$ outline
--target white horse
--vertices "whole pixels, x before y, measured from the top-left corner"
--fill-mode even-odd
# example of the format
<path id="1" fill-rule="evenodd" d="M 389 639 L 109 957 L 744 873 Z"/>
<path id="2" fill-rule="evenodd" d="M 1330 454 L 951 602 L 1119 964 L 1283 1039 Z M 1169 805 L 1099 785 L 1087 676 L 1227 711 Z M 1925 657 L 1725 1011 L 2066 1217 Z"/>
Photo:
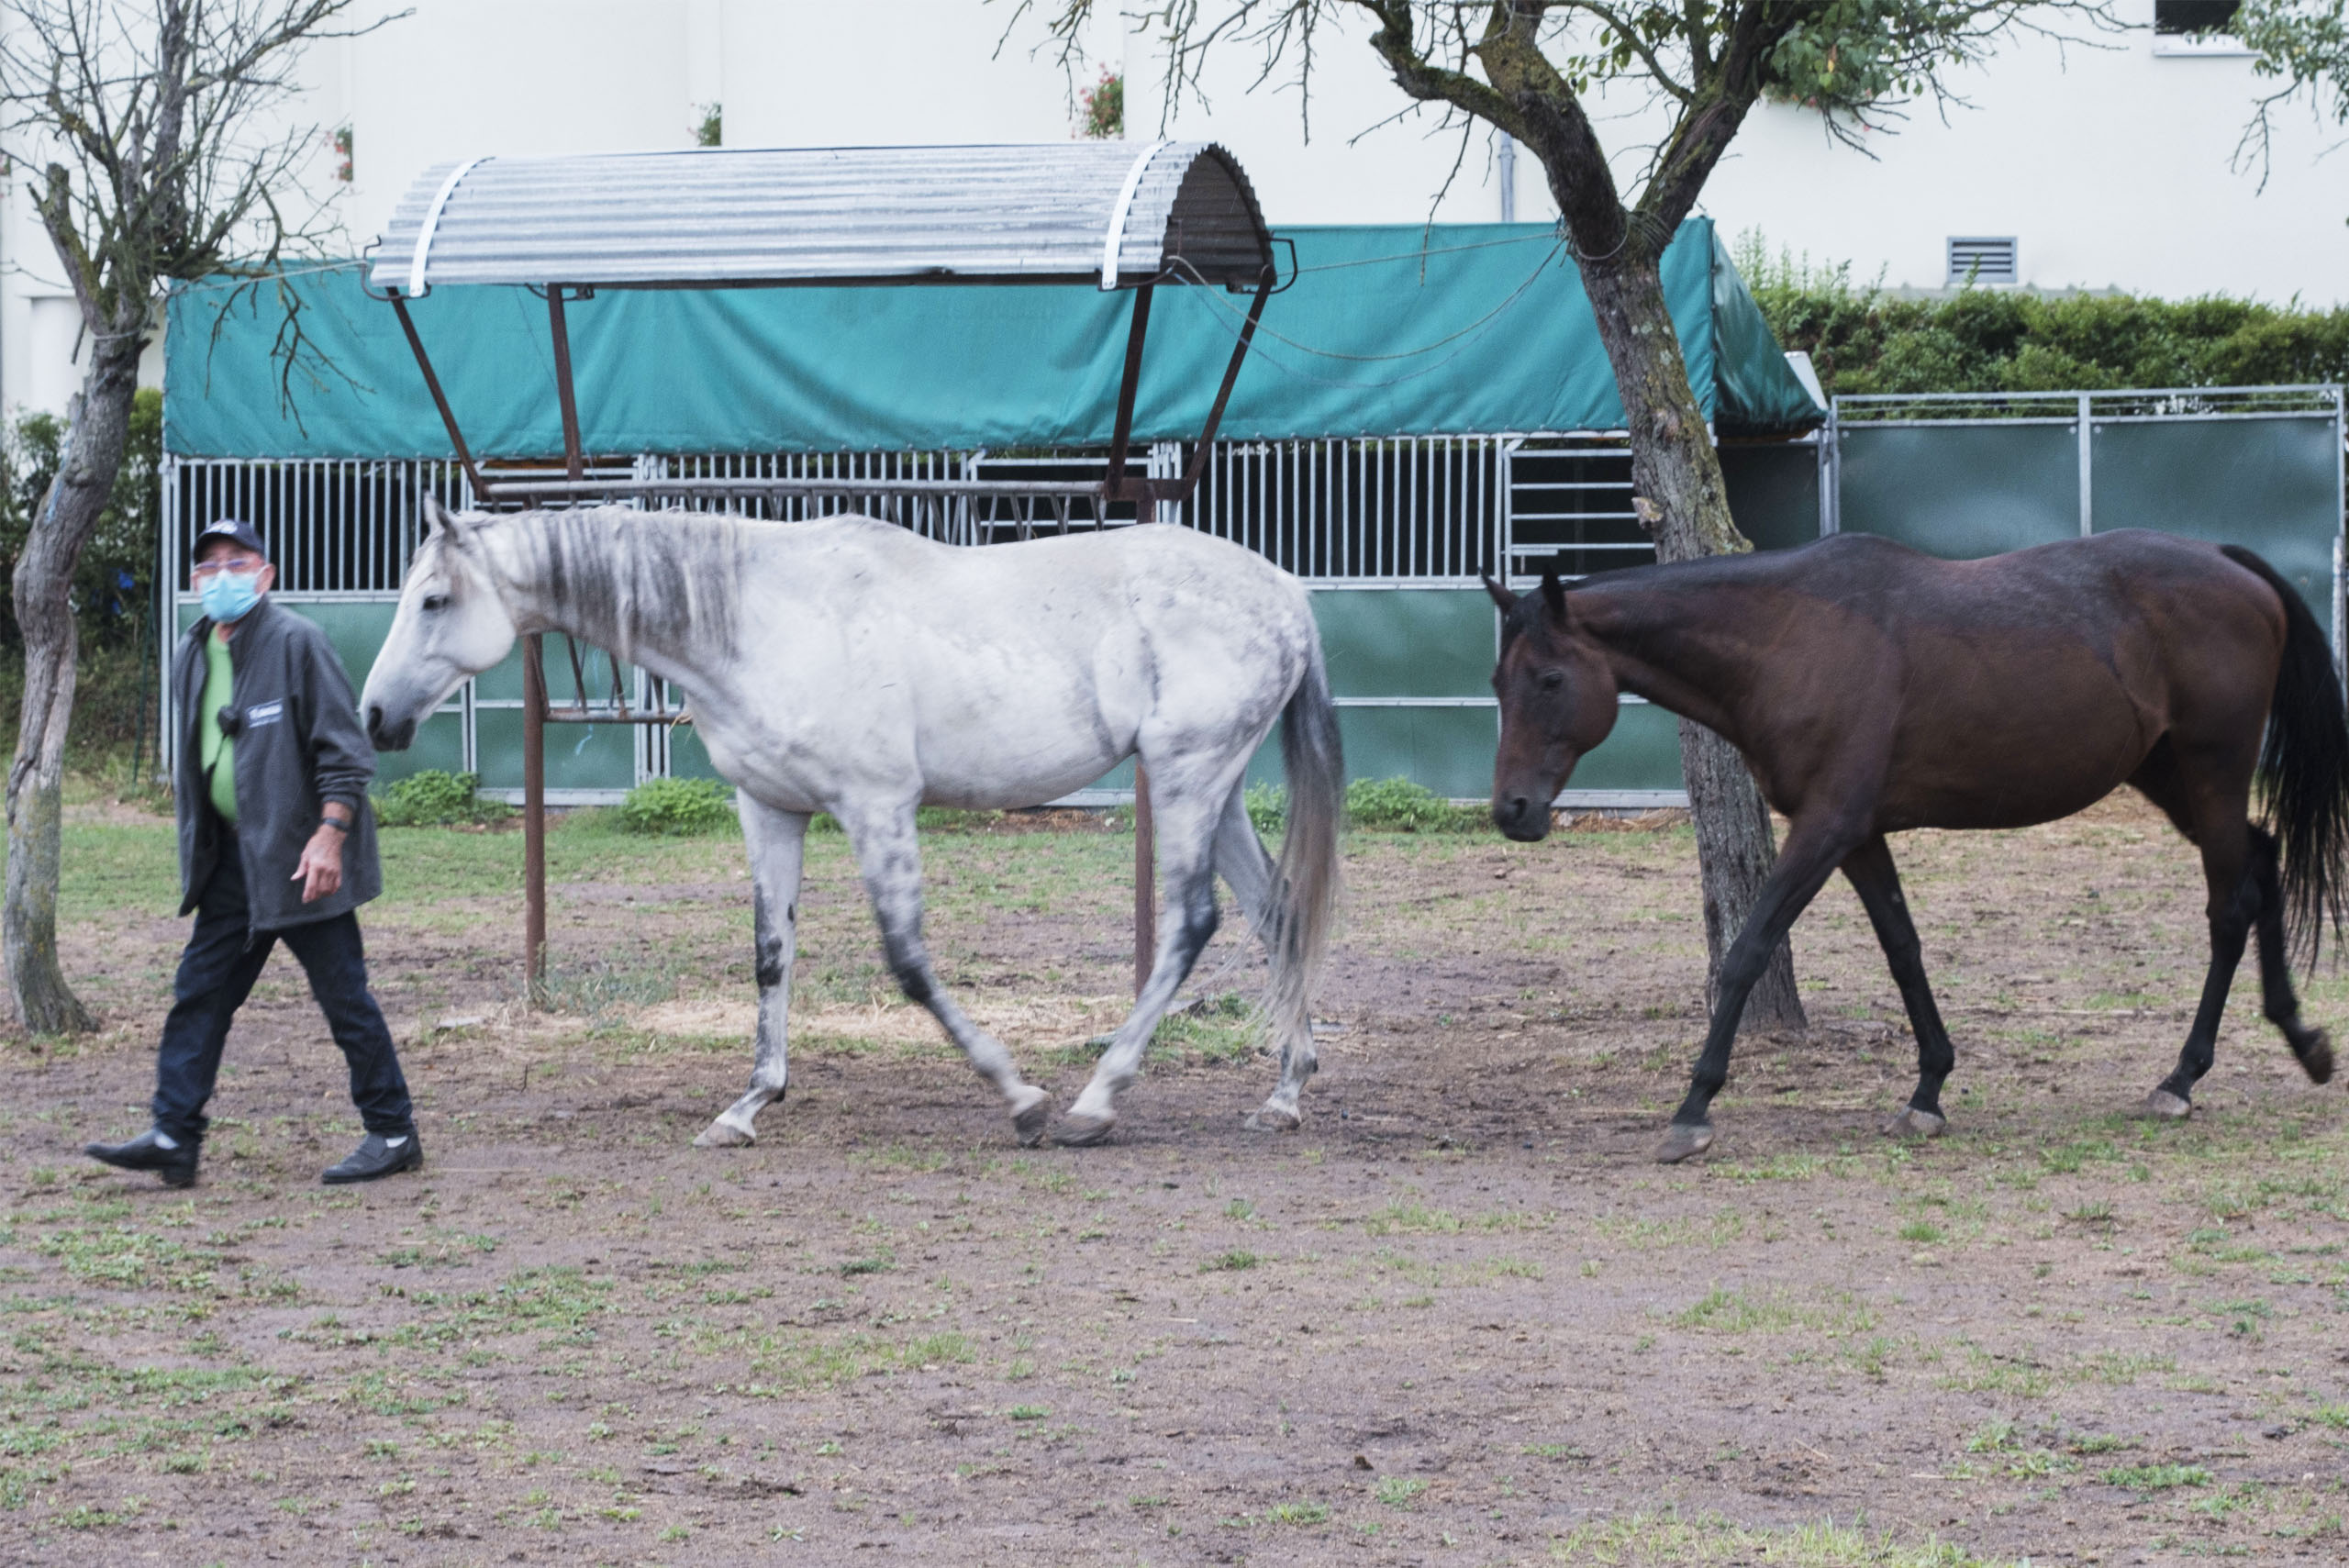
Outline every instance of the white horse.
<path id="1" fill-rule="evenodd" d="M 848 833 L 894 974 L 1005 1097 L 1022 1141 L 1040 1141 L 1052 1109 L 1046 1090 L 1023 1083 L 1003 1044 L 972 1022 L 939 985 L 922 939 L 918 806 L 1018 807 L 1059 798 L 1138 754 L 1149 772 L 1165 899 L 1153 967 L 1136 1005 L 1053 1137 L 1084 1145 L 1106 1137 L 1154 1028 L 1219 922 L 1213 874 L 1228 881 L 1271 958 L 1266 1015 L 1280 1041 L 1280 1080 L 1250 1127 L 1294 1129 L 1315 1056 L 1307 1006 L 1335 905 L 1342 771 L 1338 728 L 1306 589 L 1250 550 L 1177 527 L 1153 525 L 981 548 L 950 548 L 862 516 L 782 525 L 730 516 L 618 508 L 451 515 L 427 498 L 424 539 L 361 702 L 376 745 L 397 751 L 462 682 L 499 663 L 523 632 L 564 632 L 682 687 L 712 763 L 736 786 L 754 885 L 754 951 L 760 1005 L 751 1088 L 696 1140 L 706 1147 L 753 1142 L 755 1116 L 786 1090 L 785 1034 L 804 835 L 813 812 L 829 811 Z M 1287 830 L 1277 866 L 1255 833 L 1242 802 L 1242 771 L 1279 718 L 1289 793 Z"/>

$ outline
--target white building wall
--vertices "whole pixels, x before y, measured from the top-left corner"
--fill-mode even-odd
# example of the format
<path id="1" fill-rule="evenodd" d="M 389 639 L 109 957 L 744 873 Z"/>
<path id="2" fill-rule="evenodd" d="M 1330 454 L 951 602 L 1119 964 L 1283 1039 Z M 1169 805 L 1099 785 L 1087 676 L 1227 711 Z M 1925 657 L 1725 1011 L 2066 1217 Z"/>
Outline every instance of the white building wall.
<path id="1" fill-rule="evenodd" d="M 2285 117 L 2267 187 L 2229 163 L 2258 85 L 2242 55 L 2160 53 L 2150 29 L 2153 0 L 2116 0 L 2132 32 L 2067 48 L 2026 39 L 1954 84 L 1965 104 L 1919 106 L 1895 131 L 1868 134 L 1866 153 L 1834 144 L 1809 113 L 1775 105 L 1756 111 L 1710 184 L 1703 208 L 1732 235 L 1758 228 L 1771 243 L 1895 286 L 1940 287 L 1946 239 L 1958 234 L 2014 235 L 2027 285 L 2119 289 L 2177 297 L 2219 292 L 2325 306 L 2349 302 L 2349 155 L 2321 161 L 2328 137 L 2303 114 Z M 1074 133 L 1073 98 L 1036 10 L 957 0 L 410 0 L 413 13 L 366 37 L 319 43 L 306 59 L 301 117 L 354 131 L 354 180 L 340 187 L 322 146 L 317 182 L 338 201 L 351 250 L 373 238 L 414 178 L 433 162 L 469 155 L 688 146 L 705 103 L 722 103 L 729 145 L 924 143 L 1059 139 Z M 1241 45 L 1214 59 L 1205 106 L 1186 98 L 1168 115 L 1154 44 L 1117 20 L 1118 0 L 1104 0 L 1080 86 L 1104 63 L 1126 75 L 1130 135 L 1211 136 L 1241 157 L 1274 224 L 1495 220 L 1502 215 L 1494 139 L 1480 128 L 1464 135 L 1404 100 L 1350 17 L 1319 36 L 1308 133 L 1289 71 L 1252 87 L 1258 61 Z M 20 163 L 0 212 L 0 406 L 61 409 L 79 376 L 70 359 L 78 322 L 28 203 Z M 1600 107 L 1603 129 L 1632 177 L 1653 117 L 1630 98 Z M 1518 158 L 1517 217 L 1554 217 L 1537 163 Z"/>

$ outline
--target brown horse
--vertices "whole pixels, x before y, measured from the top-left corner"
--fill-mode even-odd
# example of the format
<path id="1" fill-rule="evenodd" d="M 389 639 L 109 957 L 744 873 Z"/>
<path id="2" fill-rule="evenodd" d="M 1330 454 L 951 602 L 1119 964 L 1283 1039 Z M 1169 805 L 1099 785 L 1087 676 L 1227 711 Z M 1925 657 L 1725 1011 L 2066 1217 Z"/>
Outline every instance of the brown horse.
<path id="1" fill-rule="evenodd" d="M 1738 748 L 1788 829 L 1776 866 L 1720 968 L 1717 1003 L 1690 1089 L 1656 1157 L 1677 1162 L 1711 1143 L 1709 1105 L 1725 1081 L 1736 1024 L 1769 953 L 1839 866 L 1867 910 L 1916 1032 L 1920 1075 L 1914 1095 L 1884 1130 L 1933 1136 L 1946 1126 L 1938 1097 L 1954 1056 L 1930 990 L 1886 836 L 1909 828 L 2005 828 L 2050 821 L 2084 808 L 2125 782 L 2147 795 L 2201 851 L 2212 961 L 2177 1067 L 2144 1101 L 2150 1115 L 2187 1117 L 2193 1085 L 2207 1072 L 2233 973 L 2256 931 L 2266 1014 L 2316 1084 L 2332 1073 L 2328 1036 L 2299 1022 L 2287 949 L 2299 945 L 2310 959 L 2326 919 L 2339 931 L 2349 798 L 2349 722 L 2324 633 L 2296 590 L 2251 550 L 2129 529 L 1967 562 L 1943 561 L 1875 537 L 1840 535 L 1798 550 L 1634 569 L 1564 588 L 1553 576 L 1522 598 L 1486 580 L 1505 619 L 1496 684 L 1502 719 L 1492 812 L 1509 838 L 1538 841 L 1575 764 L 1612 729 L 1620 691 L 1640 695 L 1721 733 Z M 2267 796 L 2265 826 L 2247 819 L 2254 773 Z"/>

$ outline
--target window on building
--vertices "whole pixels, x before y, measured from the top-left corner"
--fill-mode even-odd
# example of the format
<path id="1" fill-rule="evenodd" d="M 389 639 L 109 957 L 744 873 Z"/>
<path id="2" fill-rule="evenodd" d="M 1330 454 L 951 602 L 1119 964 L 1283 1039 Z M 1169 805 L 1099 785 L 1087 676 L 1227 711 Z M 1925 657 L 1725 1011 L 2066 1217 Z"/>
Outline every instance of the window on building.
<path id="1" fill-rule="evenodd" d="M 2239 6 L 2239 0 L 2154 0 L 2154 30 L 2157 35 L 2196 35 L 2226 32 Z"/>
<path id="2" fill-rule="evenodd" d="M 2014 237 L 1951 237 L 1946 242 L 1948 286 L 1963 286 L 1970 283 L 1987 284 L 2012 284 L 2018 282 L 2018 242 Z"/>

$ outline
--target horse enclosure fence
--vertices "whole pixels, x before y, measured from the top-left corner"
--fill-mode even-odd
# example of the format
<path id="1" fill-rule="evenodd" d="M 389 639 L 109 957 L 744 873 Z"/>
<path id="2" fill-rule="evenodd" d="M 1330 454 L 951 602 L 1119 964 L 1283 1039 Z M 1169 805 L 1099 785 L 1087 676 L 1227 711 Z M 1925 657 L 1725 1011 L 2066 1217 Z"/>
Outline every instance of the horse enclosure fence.
<path id="1" fill-rule="evenodd" d="M 1311 585 L 1353 776 L 1408 776 L 1455 799 L 1486 793 L 1497 717 L 1488 682 L 1498 630 L 1477 574 L 1503 571 L 1521 584 L 1547 569 L 1575 577 L 1654 559 L 1633 508 L 1629 450 L 1620 431 L 1217 441 L 1191 497 L 1154 506 L 1155 519 L 1188 526 L 1262 553 Z M 1720 450 L 1739 524 L 1760 548 L 1787 548 L 1838 531 L 1876 532 L 1944 556 L 1975 556 L 2114 527 L 2144 526 L 2247 545 L 2269 556 L 2342 638 L 2343 389 L 2321 387 L 1837 399 L 1821 431 L 1789 442 L 1724 443 Z M 457 510 L 474 504 L 463 469 L 441 459 L 218 459 L 165 456 L 161 572 L 182 628 L 201 613 L 185 587 L 190 541 L 214 519 L 234 515 L 257 526 L 279 566 L 278 599 L 321 623 L 359 684 L 386 634 L 427 495 Z M 590 478 L 641 482 L 714 477 L 751 484 L 727 498 L 629 499 L 628 506 L 719 506 L 783 520 L 863 511 L 951 545 L 978 547 L 1059 532 L 1133 525 L 1135 507 L 1073 496 L 908 495 L 889 488 L 901 481 L 1097 481 L 1104 451 L 927 451 L 885 453 L 639 455 L 596 459 Z M 424 726 L 410 751 L 381 760 L 385 781 L 428 767 L 475 773 L 485 790 L 518 798 L 524 755 L 519 653 L 466 685 Z M 559 805 L 605 802 L 651 776 L 712 773 L 689 728 L 569 724 L 548 734 L 547 797 Z M 1680 801 L 1676 720 L 1629 697 L 1614 735 L 1580 765 L 1568 805 L 1636 807 Z M 574 678 L 591 702 L 618 688 L 641 709 L 675 698 L 640 672 L 549 637 L 550 698 L 563 704 Z M 870 479 L 872 493 L 815 496 L 757 493 L 758 479 Z M 1143 453 L 1152 477 L 1181 473 L 1195 449 L 1161 441 Z M 1073 799 L 1103 804 L 1130 792 L 1124 767 Z M 561 468 L 507 464 L 496 478 L 561 477 Z M 166 764 L 179 727 L 165 714 Z"/>

